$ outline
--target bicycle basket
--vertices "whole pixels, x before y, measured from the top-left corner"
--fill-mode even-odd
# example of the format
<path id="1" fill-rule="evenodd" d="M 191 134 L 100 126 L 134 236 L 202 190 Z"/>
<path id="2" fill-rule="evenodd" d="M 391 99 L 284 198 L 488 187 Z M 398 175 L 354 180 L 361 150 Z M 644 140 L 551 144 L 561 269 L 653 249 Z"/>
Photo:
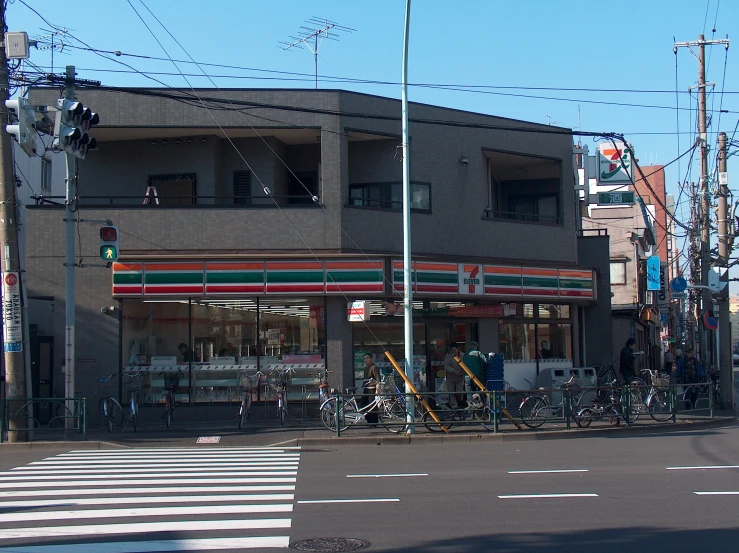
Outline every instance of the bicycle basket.
<path id="1" fill-rule="evenodd" d="M 651 377 L 652 385 L 656 388 L 665 388 L 669 387 L 670 383 L 670 376 L 668 375 L 653 374 Z"/>

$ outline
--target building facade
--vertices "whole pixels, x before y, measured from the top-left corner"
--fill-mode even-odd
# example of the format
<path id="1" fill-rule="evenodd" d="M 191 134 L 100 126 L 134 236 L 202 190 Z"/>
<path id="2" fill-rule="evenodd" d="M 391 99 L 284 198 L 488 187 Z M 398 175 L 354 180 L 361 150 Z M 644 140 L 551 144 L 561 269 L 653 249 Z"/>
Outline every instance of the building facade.
<path id="1" fill-rule="evenodd" d="M 79 90 L 79 100 L 100 114 L 101 125 L 92 130 L 100 149 L 79 163 L 78 198 L 80 216 L 77 279 L 76 381 L 79 392 L 87 394 L 101 376 L 145 372 L 144 400 L 157 398 L 167 373 L 179 372 L 183 401 L 225 401 L 235 398 L 238 372 L 293 367 L 292 391 L 313 390 L 318 371 L 329 367 L 334 385 L 350 386 L 361 373 L 363 353 L 370 352 L 384 368 L 384 350 L 403 358 L 401 167 L 399 101 L 343 91 L 279 90 L 200 91 L 203 102 L 192 102 L 190 91 Z M 422 389 L 437 389 L 443 355 L 453 341 L 506 355 L 506 380 L 522 389 L 543 370 L 600 362 L 606 347 L 601 338 L 588 341 L 584 328 L 610 313 L 610 298 L 600 298 L 601 286 L 610 282 L 602 237 L 584 237 L 578 231 L 572 141 L 567 130 L 427 105 L 411 104 L 411 170 L 415 380 Z M 30 295 L 53 299 L 52 315 L 35 312 L 40 331 L 60 345 L 64 337 L 63 199 L 51 197 L 28 210 L 28 283 Z M 112 220 L 120 234 L 120 259 L 108 269 L 99 258 L 99 226 L 84 221 Z M 361 300 L 369 316 L 365 321 L 349 322 L 346 305 Z M 58 91 L 34 88 L 31 103 L 53 103 Z M 58 347 L 54 363 L 60 392 L 62 353 Z M 100 308 L 112 306 L 119 317 L 102 316 Z"/>

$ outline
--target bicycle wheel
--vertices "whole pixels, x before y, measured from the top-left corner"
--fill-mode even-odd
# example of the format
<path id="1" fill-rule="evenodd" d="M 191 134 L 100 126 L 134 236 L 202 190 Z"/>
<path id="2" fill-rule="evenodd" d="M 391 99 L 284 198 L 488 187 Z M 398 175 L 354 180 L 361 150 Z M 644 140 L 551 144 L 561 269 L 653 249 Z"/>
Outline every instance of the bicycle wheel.
<path id="1" fill-rule="evenodd" d="M 657 391 L 650 399 L 648 405 L 650 415 L 656 422 L 666 422 L 672 419 L 673 415 L 671 403 L 668 391 Z"/>
<path id="2" fill-rule="evenodd" d="M 591 408 L 582 408 L 575 416 L 575 421 L 578 427 L 582 428 L 586 428 L 590 426 L 594 418 L 594 410 Z"/>
<path id="3" fill-rule="evenodd" d="M 378 414 L 379 421 L 389 432 L 397 433 L 405 429 L 406 423 L 406 412 L 405 405 L 400 400 L 396 399 L 394 400 L 384 402 Z"/>
<path id="4" fill-rule="evenodd" d="M 525 425 L 531 428 L 538 428 L 546 421 L 539 416 L 539 411 L 547 405 L 542 398 L 537 396 L 528 396 L 522 403 L 520 409 L 520 413 L 522 421 Z"/>
<path id="5" fill-rule="evenodd" d="M 423 414 L 422 421 L 426 427 L 430 432 L 443 432 L 442 426 L 446 427 L 447 430 L 450 430 L 453 426 L 452 421 L 445 419 L 441 412 L 434 412 L 441 421 L 441 423 L 435 421 L 431 415 L 431 411 L 428 411 Z"/>
<path id="6" fill-rule="evenodd" d="M 173 415 L 170 401 L 169 397 L 165 402 L 165 425 L 168 430 L 171 426 L 173 421 Z"/>
<path id="7" fill-rule="evenodd" d="M 603 407 L 603 417 L 608 419 L 609 423 L 613 426 L 619 426 L 622 415 L 615 405 L 610 404 Z"/>
<path id="8" fill-rule="evenodd" d="M 248 416 L 247 413 L 246 405 L 245 404 L 245 400 L 242 400 L 239 411 L 238 416 L 238 429 L 242 429 L 245 422 Z"/>
<path id="9" fill-rule="evenodd" d="M 492 417 L 489 405 L 485 405 L 483 409 L 475 412 L 475 417 L 487 431 L 492 432 L 495 430 L 495 424 Z"/>
<path id="10" fill-rule="evenodd" d="M 341 402 L 338 407 L 339 411 L 338 416 L 338 425 L 337 422 L 337 411 L 336 398 L 329 398 L 321 407 L 321 420 L 325 427 L 331 431 L 336 432 L 338 426 L 343 431 L 347 429 L 349 426 L 346 415 L 352 413 L 356 412 L 354 408 L 351 404 L 344 401 Z"/>
<path id="11" fill-rule="evenodd" d="M 279 409 L 279 412 L 280 424 L 284 426 L 286 424 L 287 420 L 287 412 L 286 408 L 281 406 Z"/>
<path id="12" fill-rule="evenodd" d="M 646 403 L 648 396 L 649 389 L 645 381 L 640 378 L 636 377 L 631 379 L 630 400 L 630 411 L 629 416 L 631 424 L 632 423 L 636 422 L 640 414 L 646 414 L 648 410 Z"/>

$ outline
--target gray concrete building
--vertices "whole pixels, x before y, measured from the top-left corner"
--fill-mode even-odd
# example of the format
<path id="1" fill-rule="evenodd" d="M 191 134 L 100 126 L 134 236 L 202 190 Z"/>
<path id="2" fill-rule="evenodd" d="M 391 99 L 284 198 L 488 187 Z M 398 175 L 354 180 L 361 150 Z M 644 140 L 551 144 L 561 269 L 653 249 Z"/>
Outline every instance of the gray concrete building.
<path id="1" fill-rule="evenodd" d="M 264 90 L 81 89 L 78 99 L 100 114 L 101 124 L 92 130 L 100 149 L 79 162 L 78 195 L 76 389 L 89 397 L 100 377 L 140 373 L 144 401 L 157 401 L 168 376 L 180 372 L 181 401 L 231 401 L 238 396 L 239 373 L 293 367 L 292 394 L 315 393 L 315 374 L 327 366 L 334 384 L 348 386 L 361 374 L 364 353 L 370 352 L 381 367 L 387 367 L 384 350 L 403 358 L 402 252 L 400 104 L 397 100 L 344 91 Z M 581 236 L 578 225 L 572 138 L 565 129 L 427 105 L 410 104 L 413 287 L 415 296 L 414 363 L 417 385 L 433 391 L 444 377 L 440 363 L 451 342 L 505 354 L 508 383 L 520 388 L 542 371 L 597 363 L 610 353 L 610 342 L 593 330 L 610 312 L 608 239 Z M 27 210 L 27 279 L 30 296 L 52 298 L 52 307 L 31 302 L 32 315 L 40 333 L 62 346 L 64 337 L 64 199 L 51 197 Z M 111 219 L 120 231 L 120 259 L 107 269 L 99 258 L 99 224 L 84 222 Z M 57 89 L 32 89 L 31 103 L 54 103 Z M 349 322 L 346 307 L 356 300 L 369 315 L 364 322 Z M 55 392 L 62 393 L 62 347 L 55 348 Z M 101 307 L 117 306 L 118 318 L 101 315 Z"/>

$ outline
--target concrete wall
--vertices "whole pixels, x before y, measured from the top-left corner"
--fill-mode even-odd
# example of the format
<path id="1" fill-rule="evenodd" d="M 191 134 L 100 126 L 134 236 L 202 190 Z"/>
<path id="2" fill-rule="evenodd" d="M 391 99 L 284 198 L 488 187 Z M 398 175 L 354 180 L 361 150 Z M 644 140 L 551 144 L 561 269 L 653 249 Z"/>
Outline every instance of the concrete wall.
<path id="1" fill-rule="evenodd" d="M 597 303 L 591 306 L 587 306 L 582 309 L 582 319 L 580 325 L 582 329 L 585 355 L 581 361 L 584 366 L 596 364 L 607 364 L 613 357 L 612 336 L 613 332 L 611 310 L 610 261 L 608 236 L 583 236 L 578 239 L 578 258 L 581 266 L 595 268 L 597 277 Z"/>

